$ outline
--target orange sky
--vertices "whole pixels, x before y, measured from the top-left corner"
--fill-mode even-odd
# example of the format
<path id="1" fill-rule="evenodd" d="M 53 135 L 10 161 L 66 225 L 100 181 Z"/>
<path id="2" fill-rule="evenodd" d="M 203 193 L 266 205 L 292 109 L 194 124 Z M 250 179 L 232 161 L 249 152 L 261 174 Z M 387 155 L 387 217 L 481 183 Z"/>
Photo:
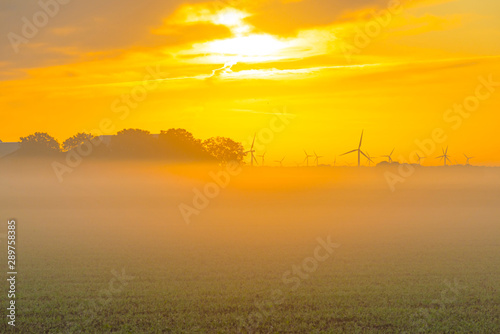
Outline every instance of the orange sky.
<path id="1" fill-rule="evenodd" d="M 43 18 L 42 10 L 36 2 L 25 4 L 9 0 L 0 7 L 3 37 L 0 47 L 0 109 L 2 113 L 0 140 L 12 141 L 36 131 L 47 131 L 61 141 L 80 131 L 113 132 L 130 127 L 147 129 L 154 133 L 174 127 L 187 128 L 199 139 L 221 134 L 247 143 L 248 138 L 269 128 L 275 113 L 285 111 L 295 116 L 283 131 L 274 134 L 274 139 L 257 147 L 259 152 L 267 151 L 269 162 L 287 156 L 285 164 L 291 165 L 304 159 L 303 149 L 324 156 L 322 163 L 332 163 L 337 155 L 357 147 L 361 130 L 366 130 L 363 148 L 373 156 L 386 155 L 396 146 L 394 158 L 406 159 L 417 148 L 415 141 L 430 138 L 433 130 L 440 127 L 446 135 L 446 140 L 438 143 L 437 148 L 449 145 L 452 159 L 464 164 L 463 153 L 476 156 L 476 164 L 500 164 L 500 137 L 495 135 L 500 119 L 500 87 L 478 87 L 488 78 L 500 83 L 500 3 L 496 0 L 412 0 L 389 8 L 388 1 L 281 0 L 155 1 L 111 0 L 104 4 L 96 0 L 59 4 L 32 36 L 23 35 L 25 22 Z M 356 163 L 356 156 L 338 157 L 337 163 Z M 461 114 L 449 108 L 472 102 Z M 428 158 L 424 164 L 437 164 L 438 160 Z"/>

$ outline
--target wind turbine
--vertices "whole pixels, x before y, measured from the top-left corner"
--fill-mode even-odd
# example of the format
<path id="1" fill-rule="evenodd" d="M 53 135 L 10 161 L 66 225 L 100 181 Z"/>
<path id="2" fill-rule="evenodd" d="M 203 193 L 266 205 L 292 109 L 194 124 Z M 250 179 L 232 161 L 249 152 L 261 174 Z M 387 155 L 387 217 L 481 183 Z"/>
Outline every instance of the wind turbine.
<path id="1" fill-rule="evenodd" d="M 371 157 L 369 153 L 367 151 L 366 156 L 368 160 L 368 166 L 370 166 L 372 165 L 370 164 L 375 162 L 371 159 L 375 157 Z"/>
<path id="2" fill-rule="evenodd" d="M 319 166 L 319 159 L 323 157 L 324 156 L 318 156 L 315 151 L 313 151 L 314 153 L 316 166 Z"/>
<path id="3" fill-rule="evenodd" d="M 363 129 L 361 136 L 361 137 L 358 148 L 354 150 L 347 152 L 341 155 L 341 156 L 349 154 L 355 152 L 357 152 L 358 156 L 358 167 L 362 166 L 361 165 L 361 155 L 365 156 L 368 160 L 369 159 L 367 155 L 361 151 L 361 148 L 363 136 L 364 131 Z"/>
<path id="4" fill-rule="evenodd" d="M 447 166 L 447 161 L 451 162 L 452 161 L 448 158 L 451 156 L 448 156 L 447 151 L 448 153 L 448 148 L 447 146 L 446 150 L 442 149 L 443 155 L 436 158 L 439 159 L 443 159 L 444 161 L 444 166 Z"/>
<path id="5" fill-rule="evenodd" d="M 420 166 L 421 164 L 421 160 L 425 158 L 425 157 L 418 156 L 420 155 L 417 153 L 416 154 L 418 158 L 417 164 L 418 163 Z"/>
<path id="6" fill-rule="evenodd" d="M 284 161 L 286 157 L 287 156 L 283 157 L 283 159 L 275 161 L 275 162 L 280 164 L 280 167 L 283 167 L 283 161 Z"/>
<path id="7" fill-rule="evenodd" d="M 254 154 L 255 153 L 254 146 L 256 135 L 257 134 L 254 134 L 253 143 L 252 141 L 251 149 L 248 151 L 244 153 L 246 154 L 251 153 L 251 165 L 253 168 L 254 160 L 256 164 L 258 164 Z"/>
<path id="8" fill-rule="evenodd" d="M 261 158 L 261 165 L 264 166 L 265 158 L 265 156 L 267 152 L 265 152 L 261 155 L 256 156 Z"/>
<path id="9" fill-rule="evenodd" d="M 470 165 L 470 159 L 471 159 L 475 157 L 469 157 L 465 154 L 463 155 L 466 157 L 467 161 L 466 160 L 466 165 Z"/>
<path id="10" fill-rule="evenodd" d="M 388 162 L 391 163 L 393 163 L 392 157 L 393 151 L 394 153 L 395 148 L 394 148 L 389 155 L 385 155 L 381 157 L 383 157 L 388 158 Z"/>
<path id="11" fill-rule="evenodd" d="M 306 161 L 306 165 L 309 166 L 309 158 L 312 157 L 313 157 L 313 155 L 309 155 L 304 149 L 304 152 L 306 156 L 307 157 L 303 160 Z"/>

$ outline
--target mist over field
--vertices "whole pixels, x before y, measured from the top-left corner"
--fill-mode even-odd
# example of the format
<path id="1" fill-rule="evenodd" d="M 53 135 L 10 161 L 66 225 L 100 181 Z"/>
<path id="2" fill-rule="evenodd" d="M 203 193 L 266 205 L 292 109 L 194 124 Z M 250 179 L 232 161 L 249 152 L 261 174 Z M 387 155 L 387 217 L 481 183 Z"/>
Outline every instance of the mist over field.
<path id="1" fill-rule="evenodd" d="M 19 308 L 17 327 L 24 332 L 212 333 L 217 332 L 357 333 L 446 332 L 489 333 L 500 332 L 500 220 L 500 169 L 481 167 L 420 167 L 392 192 L 384 174 L 392 168 L 300 168 L 244 167 L 226 180 L 227 186 L 215 188 L 214 175 L 225 175 L 227 168 L 214 165 L 171 165 L 159 162 L 86 161 L 59 182 L 48 159 L 3 160 L 0 166 L 0 215 L 17 219 Z M 206 195 L 207 184 L 212 184 L 212 194 Z M 187 216 L 180 208 L 193 208 Z"/>

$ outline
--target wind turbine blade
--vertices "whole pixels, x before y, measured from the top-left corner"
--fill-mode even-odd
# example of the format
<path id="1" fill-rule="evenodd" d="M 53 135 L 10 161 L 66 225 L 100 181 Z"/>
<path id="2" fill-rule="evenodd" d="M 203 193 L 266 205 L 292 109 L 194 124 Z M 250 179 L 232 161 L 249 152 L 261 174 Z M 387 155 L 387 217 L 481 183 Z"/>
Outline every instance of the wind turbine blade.
<path id="1" fill-rule="evenodd" d="M 251 161 L 252 165 L 254 162 L 257 163 L 257 159 L 256 159 L 254 154 L 253 153 L 252 151 L 251 157 Z"/>
<path id="2" fill-rule="evenodd" d="M 340 155 L 341 156 L 355 152 L 359 151 L 357 150 L 353 150 L 351 151 L 350 151 Z"/>
<path id="3" fill-rule="evenodd" d="M 254 136 L 251 148 L 252 151 L 254 146 L 256 136 L 256 132 L 254 135 Z"/>
<path id="4" fill-rule="evenodd" d="M 389 156 L 389 157 L 392 156 L 393 153 L 395 149 L 394 147 Z"/>
<path id="5" fill-rule="evenodd" d="M 362 132 L 359 145 L 358 148 L 359 150 L 362 144 L 362 142 L 364 130 L 362 130 Z"/>
<path id="6" fill-rule="evenodd" d="M 364 152 L 360 150 L 360 153 L 369 160 L 371 160 Z"/>

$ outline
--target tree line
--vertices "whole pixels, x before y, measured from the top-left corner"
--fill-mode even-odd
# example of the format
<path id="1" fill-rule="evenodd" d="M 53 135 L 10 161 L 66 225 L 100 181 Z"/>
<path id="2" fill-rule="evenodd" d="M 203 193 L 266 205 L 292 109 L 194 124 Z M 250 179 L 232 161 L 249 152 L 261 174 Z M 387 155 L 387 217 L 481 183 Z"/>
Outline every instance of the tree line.
<path id="1" fill-rule="evenodd" d="M 87 152 L 91 150 L 94 157 L 104 158 L 163 159 L 184 162 L 211 162 L 226 163 L 230 161 L 242 162 L 245 155 L 243 145 L 227 137 L 212 137 L 205 140 L 197 139 L 187 130 L 178 128 L 160 132 L 159 136 L 153 136 L 149 131 L 131 128 L 119 131 L 116 135 L 112 136 L 109 143 L 104 141 L 102 137 L 96 136 L 89 133 L 77 133 L 60 144 L 55 138 L 44 132 L 37 132 L 28 136 L 20 138 L 20 148 L 17 153 L 18 155 L 41 156 L 55 156 L 75 150 Z"/>

